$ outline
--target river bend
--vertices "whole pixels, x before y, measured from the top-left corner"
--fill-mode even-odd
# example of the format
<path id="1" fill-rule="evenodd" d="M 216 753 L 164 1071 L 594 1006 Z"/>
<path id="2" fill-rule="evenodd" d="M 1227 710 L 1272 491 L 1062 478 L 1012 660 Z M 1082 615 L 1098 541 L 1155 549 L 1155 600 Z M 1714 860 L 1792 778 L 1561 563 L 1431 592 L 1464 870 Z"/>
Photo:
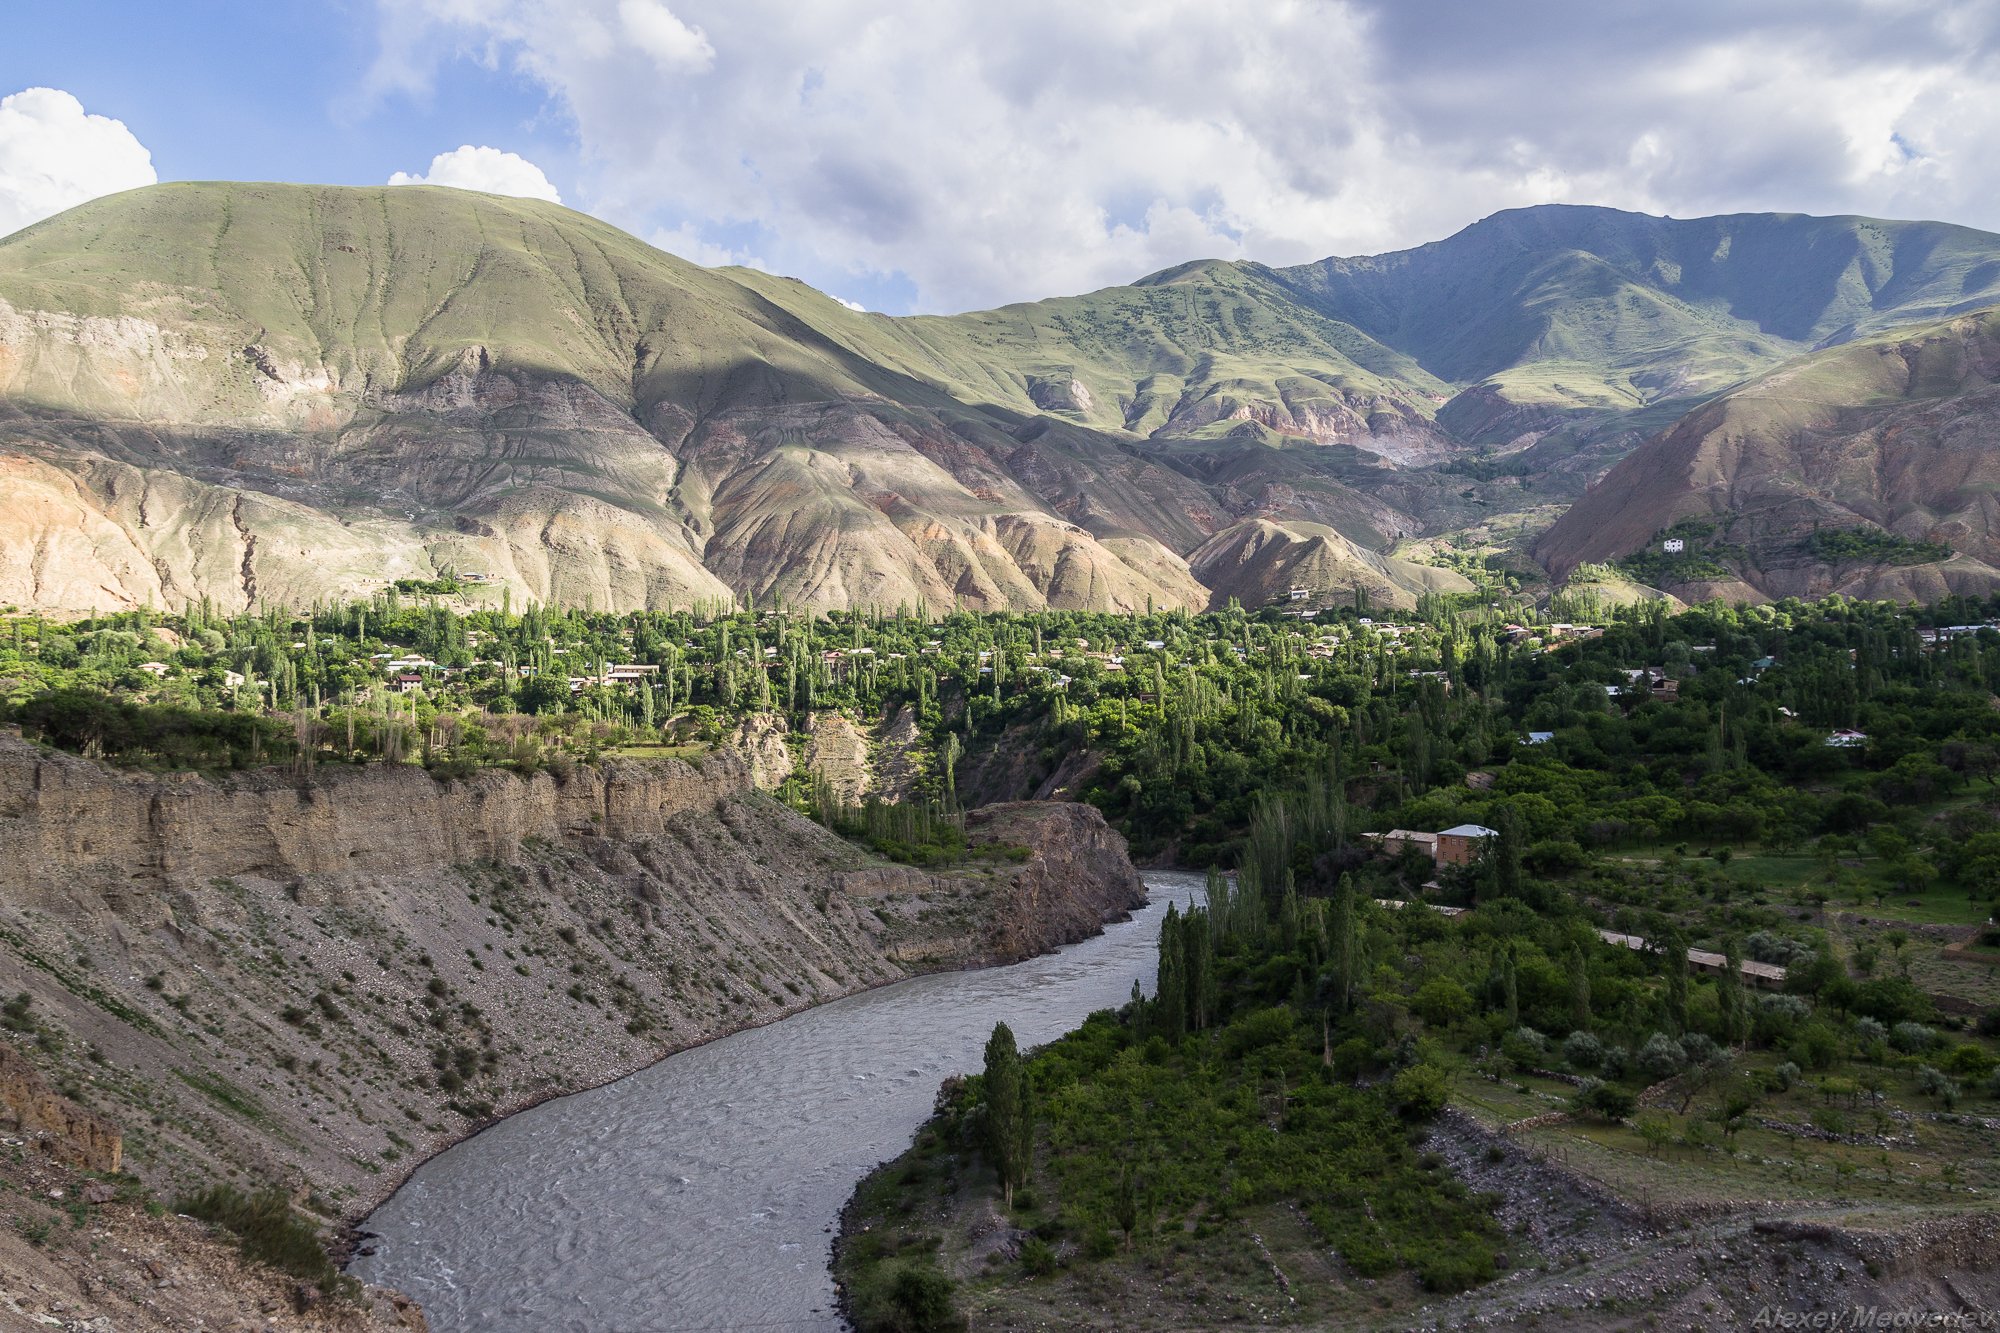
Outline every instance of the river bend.
<path id="1" fill-rule="evenodd" d="M 1009 967 L 923 976 L 853 996 L 674 1055 L 614 1083 L 525 1110 L 429 1161 L 365 1223 L 374 1251 L 349 1270 L 368 1281 L 400 1288 L 422 1303 L 434 1333 L 688 1333 L 724 1329 L 839 1330 L 828 1263 L 838 1213 L 865 1172 L 906 1148 L 945 1077 L 978 1069 L 984 1042 L 997 1021 L 1007 1022 L 1024 1046 L 1051 1041 L 1095 1010 L 1124 1003 L 1135 980 L 1152 989 L 1159 918 L 1170 900 L 1184 905 L 1201 892 L 1198 876 L 1150 872 L 1148 905 L 1096 938 Z"/>

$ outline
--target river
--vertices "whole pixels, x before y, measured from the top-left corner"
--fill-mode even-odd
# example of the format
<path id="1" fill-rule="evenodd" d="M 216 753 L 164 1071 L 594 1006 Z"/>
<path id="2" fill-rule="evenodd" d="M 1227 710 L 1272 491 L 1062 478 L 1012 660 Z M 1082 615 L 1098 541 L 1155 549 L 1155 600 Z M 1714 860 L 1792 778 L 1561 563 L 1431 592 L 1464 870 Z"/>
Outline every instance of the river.
<path id="1" fill-rule="evenodd" d="M 865 1172 L 906 1148 L 947 1075 L 975 1071 L 994 1023 L 1005 1020 L 1024 1046 L 1046 1042 L 1077 1026 L 1090 1012 L 1124 1003 L 1135 980 L 1153 986 L 1158 922 L 1170 900 L 1184 905 L 1201 893 L 1199 876 L 1149 873 L 1150 904 L 1096 938 L 1013 966 L 919 977 L 839 1000 L 669 1057 L 619 1081 L 523 1111 L 429 1161 L 364 1224 L 375 1252 L 353 1261 L 354 1275 L 403 1290 L 421 1302 L 435 1333 L 686 1333 L 740 1329 L 839 1330 L 828 1264 L 838 1213 Z"/>

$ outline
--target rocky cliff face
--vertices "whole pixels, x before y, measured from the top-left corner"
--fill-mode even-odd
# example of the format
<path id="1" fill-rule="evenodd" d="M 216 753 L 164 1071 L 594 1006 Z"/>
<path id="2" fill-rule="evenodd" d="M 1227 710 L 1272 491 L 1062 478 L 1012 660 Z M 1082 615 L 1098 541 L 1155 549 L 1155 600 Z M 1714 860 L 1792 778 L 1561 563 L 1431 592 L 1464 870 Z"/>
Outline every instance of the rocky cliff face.
<path id="1" fill-rule="evenodd" d="M 1142 897 L 1119 840 L 1091 809 L 1016 806 L 978 817 L 978 837 L 1027 849 L 942 875 L 877 862 L 757 790 L 751 765 L 730 751 L 689 763 L 615 763 L 526 779 L 497 773 L 442 785 L 416 769 L 324 770 L 308 782 L 262 772 L 216 780 L 127 774 L 0 735 L 0 992 L 30 994 L 30 1028 L 17 1061 L 74 1105 L 76 1115 L 122 1129 L 125 1166 L 166 1194 L 223 1177 L 277 1182 L 329 1221 L 361 1215 L 416 1162 L 496 1114 L 621 1075 L 675 1049 L 922 969 L 1012 960 L 1086 935 Z"/>
<path id="2" fill-rule="evenodd" d="M 1145 901 L 1145 890 L 1128 857 L 1125 838 L 1107 825 L 1095 807 L 1078 804 L 1014 802 L 982 807 L 967 816 L 969 843 L 1026 848 L 1028 856 L 1003 890 L 989 921 L 987 951 L 996 962 L 1016 961 L 1096 933 L 1105 921 L 1119 918 Z"/>

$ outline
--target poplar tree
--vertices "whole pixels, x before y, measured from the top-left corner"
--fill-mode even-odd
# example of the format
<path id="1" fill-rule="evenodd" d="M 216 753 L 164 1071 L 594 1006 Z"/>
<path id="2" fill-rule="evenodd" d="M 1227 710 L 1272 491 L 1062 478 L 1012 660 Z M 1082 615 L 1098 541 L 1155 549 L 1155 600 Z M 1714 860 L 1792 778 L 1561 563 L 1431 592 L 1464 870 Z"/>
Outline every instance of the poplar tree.
<path id="1" fill-rule="evenodd" d="M 1178 1041 L 1185 1032 L 1188 1006 L 1182 933 L 1182 920 L 1175 905 L 1170 904 L 1161 926 L 1155 1009 L 1158 1033 L 1172 1041 Z"/>
<path id="2" fill-rule="evenodd" d="M 1592 1026 L 1592 1005 L 1591 986 L 1584 957 L 1579 949 L 1572 947 L 1565 962 L 1571 973 L 1572 1007 L 1572 1024 L 1578 1030 L 1588 1032 Z"/>
<path id="3" fill-rule="evenodd" d="M 1743 990 L 1740 957 L 1737 945 L 1733 939 L 1726 945 L 1724 974 L 1718 979 L 1718 995 L 1720 1026 L 1725 1042 L 1732 1045 L 1739 1044 L 1747 1038 L 1750 1026 L 1746 998 Z"/>
<path id="4" fill-rule="evenodd" d="M 1028 1072 L 1022 1062 L 1012 1033 L 1005 1023 L 997 1023 L 986 1045 L 983 1084 L 987 1115 L 987 1148 L 999 1182 L 1005 1204 L 1010 1207 L 1016 1187 L 1025 1181 L 1031 1157 L 1033 1138 L 1033 1112 Z"/>

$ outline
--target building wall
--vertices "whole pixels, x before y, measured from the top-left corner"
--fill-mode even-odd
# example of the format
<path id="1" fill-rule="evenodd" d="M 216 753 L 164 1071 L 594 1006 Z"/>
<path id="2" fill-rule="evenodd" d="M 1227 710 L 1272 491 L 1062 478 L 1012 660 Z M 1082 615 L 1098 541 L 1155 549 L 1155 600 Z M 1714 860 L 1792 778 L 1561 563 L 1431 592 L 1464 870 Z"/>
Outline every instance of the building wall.
<path id="1" fill-rule="evenodd" d="M 1439 834 L 1436 843 L 1436 861 L 1442 865 L 1468 865 L 1477 858 L 1484 840 L 1460 835 Z"/>

